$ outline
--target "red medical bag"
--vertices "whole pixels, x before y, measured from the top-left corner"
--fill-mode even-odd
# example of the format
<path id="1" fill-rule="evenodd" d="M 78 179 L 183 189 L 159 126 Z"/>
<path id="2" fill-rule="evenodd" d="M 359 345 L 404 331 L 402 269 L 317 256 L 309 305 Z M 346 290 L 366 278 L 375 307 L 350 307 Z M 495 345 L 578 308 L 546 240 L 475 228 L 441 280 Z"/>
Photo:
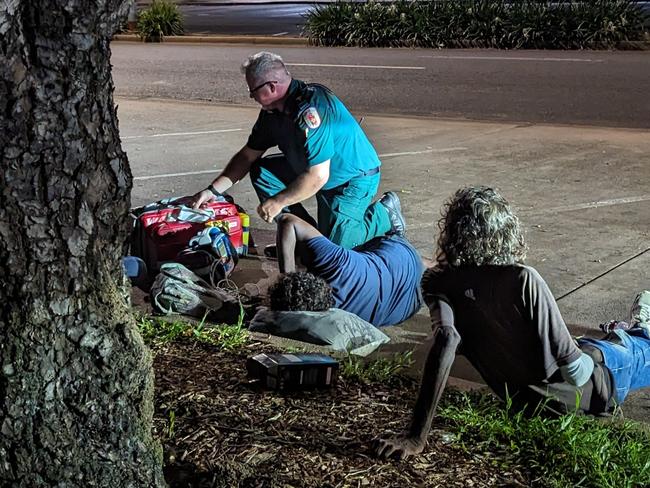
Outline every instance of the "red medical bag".
<path id="1" fill-rule="evenodd" d="M 242 219 L 238 208 L 234 203 L 224 200 L 207 203 L 197 211 L 175 204 L 172 198 L 132 210 L 132 214 L 135 218 L 131 242 L 131 255 L 138 256 L 144 260 L 150 273 L 157 271 L 163 262 L 174 260 L 179 252 L 187 247 L 190 239 L 208 226 L 218 226 L 227 233 L 232 244 L 240 255 L 245 253 Z"/>

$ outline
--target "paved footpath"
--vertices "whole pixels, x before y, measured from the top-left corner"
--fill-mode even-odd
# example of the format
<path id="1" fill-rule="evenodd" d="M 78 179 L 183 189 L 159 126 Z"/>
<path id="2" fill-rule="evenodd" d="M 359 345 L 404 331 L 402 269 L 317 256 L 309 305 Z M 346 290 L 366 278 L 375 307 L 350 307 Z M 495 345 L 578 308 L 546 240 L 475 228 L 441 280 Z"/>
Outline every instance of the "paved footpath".
<path id="1" fill-rule="evenodd" d="M 480 184 L 496 186 L 514 205 L 524 226 L 530 250 L 527 263 L 537 268 L 550 284 L 566 320 L 575 333 L 596 332 L 599 322 L 626 317 L 636 291 L 650 286 L 650 130 L 638 130 L 475 122 L 442 119 L 366 116 L 363 125 L 383 159 L 381 191 L 398 191 L 408 225 L 407 235 L 424 256 L 432 256 L 442 204 L 459 186 Z M 206 186 L 246 139 L 257 114 L 257 108 L 171 101 L 117 98 L 122 143 L 128 154 L 134 177 L 133 206 L 171 195 L 190 194 Z M 428 348 L 429 326 L 425 310 L 402 326 L 386 329 L 395 340 L 383 352 L 411 349 L 419 362 Z M 263 287 L 275 276 L 275 263 L 245 260 L 242 271 Z M 248 179 L 231 191 L 237 202 L 254 214 L 257 201 Z M 647 418 L 650 408 L 650 392 L 636 395 L 625 410 L 627 416 Z M 272 240 L 273 228 L 253 215 L 251 226 L 262 246 Z M 477 381 L 476 373 L 459 360 L 452 374 L 468 380 Z"/>

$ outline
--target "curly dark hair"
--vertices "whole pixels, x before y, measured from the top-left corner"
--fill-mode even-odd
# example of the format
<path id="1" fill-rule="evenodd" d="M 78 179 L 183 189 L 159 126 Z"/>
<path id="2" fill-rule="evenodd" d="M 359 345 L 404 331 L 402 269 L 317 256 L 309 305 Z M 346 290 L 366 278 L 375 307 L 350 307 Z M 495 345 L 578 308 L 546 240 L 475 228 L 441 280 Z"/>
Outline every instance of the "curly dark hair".
<path id="1" fill-rule="evenodd" d="M 513 212 L 508 201 L 493 188 L 482 186 L 460 188 L 445 205 L 439 225 L 439 232 L 437 261 L 441 266 L 484 265 L 507 265 L 524 262 L 527 249 L 517 216 Z"/>
<path id="2" fill-rule="evenodd" d="M 270 308 L 275 311 L 324 311 L 334 306 L 335 301 L 332 293 L 332 289 L 326 281 L 310 273 L 304 272 L 292 272 L 280 276 L 276 282 L 269 289 Z"/>

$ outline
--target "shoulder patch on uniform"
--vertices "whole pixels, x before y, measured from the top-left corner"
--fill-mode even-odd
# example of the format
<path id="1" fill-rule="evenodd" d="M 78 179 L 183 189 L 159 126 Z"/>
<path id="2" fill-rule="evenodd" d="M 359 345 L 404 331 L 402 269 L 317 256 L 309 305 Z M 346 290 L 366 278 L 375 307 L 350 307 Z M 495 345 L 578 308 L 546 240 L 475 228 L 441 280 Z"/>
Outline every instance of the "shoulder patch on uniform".
<path id="1" fill-rule="evenodd" d="M 305 110 L 302 115 L 303 120 L 306 126 L 310 129 L 315 129 L 319 127 L 321 123 L 321 119 L 316 108 L 311 106 Z"/>

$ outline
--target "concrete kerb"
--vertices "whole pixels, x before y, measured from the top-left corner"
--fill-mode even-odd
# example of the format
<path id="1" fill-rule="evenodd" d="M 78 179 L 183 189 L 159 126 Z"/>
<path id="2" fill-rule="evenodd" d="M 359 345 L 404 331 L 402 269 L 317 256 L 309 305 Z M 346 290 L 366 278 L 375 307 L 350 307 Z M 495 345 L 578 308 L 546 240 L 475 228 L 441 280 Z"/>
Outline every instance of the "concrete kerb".
<path id="1" fill-rule="evenodd" d="M 309 38 L 303 37 L 258 36 L 249 35 L 186 35 L 182 36 L 165 36 L 163 42 L 168 43 L 204 43 L 227 44 L 252 44 L 275 45 L 304 46 L 310 46 Z M 616 49 L 625 51 L 650 50 L 650 41 L 622 41 L 617 45 Z M 137 34 L 117 34 L 113 37 L 113 41 L 126 42 L 144 42 Z"/>
<path id="2" fill-rule="evenodd" d="M 186 36 L 165 36 L 163 42 L 166 43 L 205 43 L 228 44 L 256 44 L 279 45 L 309 46 L 309 40 L 306 38 L 270 36 L 216 35 L 188 35 Z M 113 37 L 113 41 L 128 42 L 144 42 L 137 34 L 118 34 Z"/>

